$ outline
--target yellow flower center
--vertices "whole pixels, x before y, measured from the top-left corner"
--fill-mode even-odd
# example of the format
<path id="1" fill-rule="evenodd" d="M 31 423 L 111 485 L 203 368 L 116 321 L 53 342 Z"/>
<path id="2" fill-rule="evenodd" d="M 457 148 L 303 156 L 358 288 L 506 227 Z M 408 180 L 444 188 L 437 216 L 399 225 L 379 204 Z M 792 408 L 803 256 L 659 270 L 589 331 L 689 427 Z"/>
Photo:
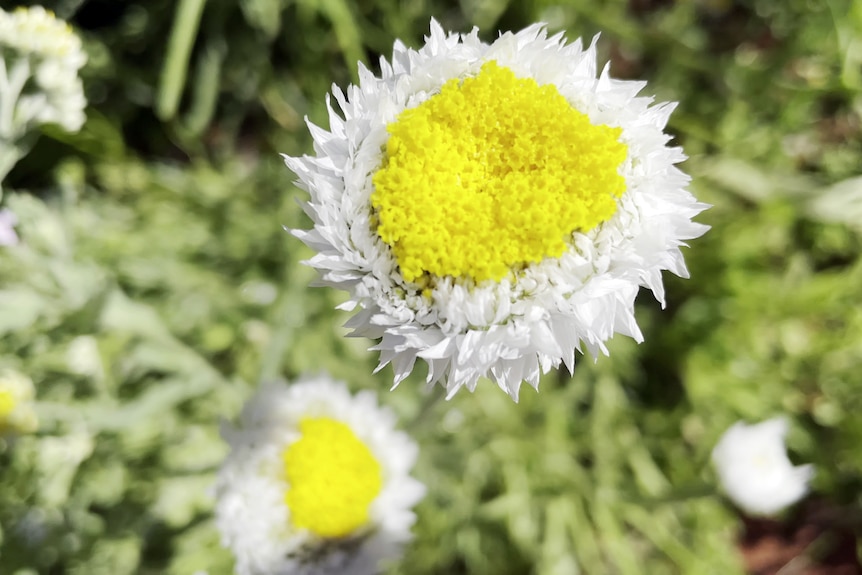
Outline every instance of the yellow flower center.
<path id="1" fill-rule="evenodd" d="M 326 417 L 304 419 L 300 424 L 301 438 L 289 446 L 282 454 L 289 488 L 285 497 L 293 524 L 299 528 L 306 528 L 319 536 L 331 538 L 346 536 L 367 523 L 369 519 L 369 507 L 382 488 L 381 466 L 369 449 L 346 424 Z"/>
<path id="2" fill-rule="evenodd" d="M 0 428 L 4 425 L 9 416 L 14 410 L 16 406 L 16 400 L 10 390 L 0 390 Z"/>
<path id="3" fill-rule="evenodd" d="M 404 279 L 413 282 L 428 274 L 435 276 L 472 277 L 475 281 L 502 279 L 515 267 L 563 255 L 573 232 L 591 230 L 616 213 L 616 200 L 625 190 L 625 181 L 618 171 L 628 152 L 619 139 L 622 129 L 592 124 L 587 116 L 577 110 L 551 85 L 539 86 L 535 80 L 517 78 L 511 70 L 489 60 L 475 77 L 449 80 L 437 94 L 415 108 L 406 110 L 387 128 L 390 134 L 383 163 L 373 178 L 372 204 L 378 213 L 377 233 L 392 249 Z"/>

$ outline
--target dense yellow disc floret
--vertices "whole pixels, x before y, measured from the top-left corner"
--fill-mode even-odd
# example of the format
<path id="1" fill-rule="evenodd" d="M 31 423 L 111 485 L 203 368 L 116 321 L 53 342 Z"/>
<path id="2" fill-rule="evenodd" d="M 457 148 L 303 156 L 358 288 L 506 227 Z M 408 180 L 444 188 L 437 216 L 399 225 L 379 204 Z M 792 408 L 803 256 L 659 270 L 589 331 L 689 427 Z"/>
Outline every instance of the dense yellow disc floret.
<path id="1" fill-rule="evenodd" d="M 382 488 L 381 466 L 369 449 L 346 424 L 329 418 L 307 418 L 300 423 L 301 438 L 289 446 L 282 454 L 286 479 L 289 485 L 285 498 L 294 526 L 307 529 L 321 537 L 333 538 L 346 536 L 368 523 L 369 507 Z"/>
<path id="2" fill-rule="evenodd" d="M 9 391 L 0 389 L 0 428 L 2 428 L 10 414 L 14 411 L 17 403 L 13 394 Z"/>
<path id="3" fill-rule="evenodd" d="M 572 107 L 553 85 L 539 86 L 534 79 L 517 78 L 511 70 L 491 61 L 484 64 L 476 77 L 449 80 L 437 94 L 418 106 L 404 111 L 388 128 L 390 134 L 383 163 L 373 178 L 372 202 L 378 217 L 377 235 L 392 248 L 405 281 L 416 281 L 428 274 L 435 276 L 469 277 L 477 281 L 504 278 L 514 267 L 562 255 L 573 232 L 590 230 L 616 213 L 616 200 L 625 190 L 625 181 L 618 171 L 628 152 L 619 139 L 622 129 L 592 124 L 587 116 Z"/>

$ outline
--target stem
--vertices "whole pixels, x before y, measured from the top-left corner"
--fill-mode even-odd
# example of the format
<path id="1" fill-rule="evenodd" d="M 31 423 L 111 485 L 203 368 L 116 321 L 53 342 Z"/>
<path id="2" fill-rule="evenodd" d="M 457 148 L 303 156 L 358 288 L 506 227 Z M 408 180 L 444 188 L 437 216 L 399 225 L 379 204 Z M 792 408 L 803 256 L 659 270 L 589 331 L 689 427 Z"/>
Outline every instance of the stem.
<path id="1" fill-rule="evenodd" d="M 24 156 L 26 152 L 14 144 L 3 141 L 0 145 L 0 184 L 2 182 L 18 161 Z"/>
<path id="2" fill-rule="evenodd" d="M 0 97 L 0 129 L 0 135 L 5 139 L 11 137 L 12 125 L 15 104 L 19 94 L 14 94 L 12 88 L 8 74 L 5 60 L 0 57 Z"/>
<path id="3" fill-rule="evenodd" d="M 17 145 L 11 142 L 0 140 L 0 202 L 3 198 L 4 192 L 2 184 L 6 177 L 20 159 L 27 155 L 38 136 L 33 134 L 21 138 Z"/>
<path id="4" fill-rule="evenodd" d="M 2 183 L 17 162 L 29 151 L 30 147 L 26 142 L 16 144 L 16 140 L 21 140 L 27 125 L 28 119 L 16 119 L 15 115 L 18 101 L 31 72 L 29 62 L 25 59 L 17 59 L 11 69 L 7 69 L 6 61 L 0 56 L 0 201 L 3 196 L 3 190 Z"/>
<path id="5" fill-rule="evenodd" d="M 26 128 L 29 119 L 25 119 L 23 123 L 19 120 L 16 127 L 15 111 L 20 97 L 27 80 L 31 74 L 29 62 L 25 59 L 18 59 L 8 72 L 5 61 L 0 57 L 0 97 L 0 133 L 0 137 L 6 140 L 13 141 L 22 135 L 22 128 Z"/>
<path id="6" fill-rule="evenodd" d="M 200 23 L 206 0 L 181 0 L 176 6 L 175 18 L 170 35 L 155 106 L 156 115 L 163 121 L 173 119 L 176 115 L 183 89 L 185 85 L 192 48 L 200 27 Z"/>

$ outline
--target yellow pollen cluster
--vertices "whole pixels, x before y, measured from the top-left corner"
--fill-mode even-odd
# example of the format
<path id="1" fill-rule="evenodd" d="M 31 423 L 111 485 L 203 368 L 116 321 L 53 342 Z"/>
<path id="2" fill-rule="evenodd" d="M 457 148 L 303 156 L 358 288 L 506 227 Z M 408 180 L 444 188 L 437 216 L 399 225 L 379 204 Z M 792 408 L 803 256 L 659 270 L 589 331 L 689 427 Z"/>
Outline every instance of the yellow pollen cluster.
<path id="1" fill-rule="evenodd" d="M 475 77 L 448 80 L 439 93 L 417 107 L 404 111 L 388 128 L 390 135 L 383 164 L 373 178 L 372 204 L 378 215 L 377 233 L 392 249 L 405 281 L 417 281 L 427 274 L 435 276 L 469 277 L 476 281 L 503 279 L 514 267 L 562 255 L 573 232 L 590 230 L 616 213 L 616 200 L 625 190 L 625 181 L 618 171 L 628 152 L 619 139 L 622 129 L 592 124 L 587 116 L 572 107 L 553 85 L 539 86 L 535 80 L 517 78 L 511 70 L 489 60 Z"/>
<path id="2" fill-rule="evenodd" d="M 282 454 L 288 486 L 285 498 L 294 526 L 308 529 L 320 537 L 335 538 L 347 536 L 368 522 L 370 505 L 382 488 L 382 474 L 380 465 L 366 445 L 360 441 L 346 424 L 329 418 L 307 418 L 300 423 L 301 438 L 289 446 Z"/>
<path id="3" fill-rule="evenodd" d="M 16 406 L 16 401 L 14 396 L 9 390 L 0 390 L 0 428 L 2 428 L 10 414 L 13 412 Z"/>

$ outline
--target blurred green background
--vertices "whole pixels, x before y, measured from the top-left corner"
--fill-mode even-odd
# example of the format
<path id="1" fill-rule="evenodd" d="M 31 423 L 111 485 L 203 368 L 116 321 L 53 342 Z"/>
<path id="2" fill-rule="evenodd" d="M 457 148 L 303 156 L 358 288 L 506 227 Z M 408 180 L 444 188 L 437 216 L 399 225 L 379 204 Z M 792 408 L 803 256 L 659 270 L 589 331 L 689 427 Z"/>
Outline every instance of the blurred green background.
<path id="1" fill-rule="evenodd" d="M 852 570 L 862 515 L 862 267 L 862 3 L 847 0 L 530 0 L 358 0 L 69 0 L 45 3 L 81 34 L 90 60 L 82 72 L 89 102 L 87 124 L 76 136 L 49 129 L 5 181 L 5 204 L 18 215 L 21 246 L 0 249 L 0 366 L 24 373 L 37 384 L 39 432 L 0 441 L 0 574 L 230 574 L 233 559 L 218 544 L 209 489 L 226 448 L 218 436 L 218 421 L 232 418 L 260 381 L 326 370 L 357 388 L 377 389 L 422 446 L 416 476 L 430 487 L 404 561 L 391 572 L 415 574 L 731 574 L 758 571 L 738 541 L 748 524 L 717 492 L 708 454 L 720 434 L 737 419 L 757 421 L 785 413 L 791 420 L 791 458 L 817 465 L 812 496 L 779 524 L 785 536 L 813 524 L 821 537 L 797 551 L 812 565 L 849 551 Z M 693 193 L 714 206 L 697 219 L 714 228 L 685 251 L 693 279 L 667 278 L 667 310 L 643 293 L 636 313 L 647 341 L 640 346 L 621 336 L 610 343 L 611 357 L 581 358 L 576 374 L 552 373 L 516 404 L 490 383 L 435 405 L 421 417 L 423 369 L 390 394 L 391 367 L 374 376 L 372 342 L 343 338 L 347 314 L 333 310 L 345 295 L 309 285 L 315 274 L 299 263 L 311 253 L 282 229 L 310 226 L 296 201 L 304 199 L 278 154 L 311 152 L 304 116 L 325 127 L 324 93 L 355 80 L 357 59 L 374 69 L 396 38 L 418 48 L 433 16 L 451 31 L 479 26 L 484 39 L 543 20 L 572 39 L 601 32 L 600 55 L 616 78 L 648 80 L 645 93 L 680 102 L 668 128 L 687 152 Z"/>

